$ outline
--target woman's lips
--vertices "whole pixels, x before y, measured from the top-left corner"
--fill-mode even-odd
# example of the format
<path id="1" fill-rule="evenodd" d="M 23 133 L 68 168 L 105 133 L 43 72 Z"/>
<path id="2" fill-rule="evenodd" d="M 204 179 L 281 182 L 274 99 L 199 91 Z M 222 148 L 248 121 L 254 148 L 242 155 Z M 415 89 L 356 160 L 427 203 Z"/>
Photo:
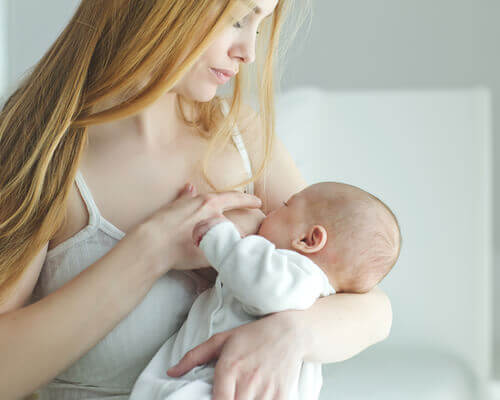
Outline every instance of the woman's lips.
<path id="1" fill-rule="evenodd" d="M 224 84 L 228 82 L 235 74 L 234 72 L 226 70 L 222 70 L 218 69 L 210 68 L 210 70 L 220 84 Z"/>

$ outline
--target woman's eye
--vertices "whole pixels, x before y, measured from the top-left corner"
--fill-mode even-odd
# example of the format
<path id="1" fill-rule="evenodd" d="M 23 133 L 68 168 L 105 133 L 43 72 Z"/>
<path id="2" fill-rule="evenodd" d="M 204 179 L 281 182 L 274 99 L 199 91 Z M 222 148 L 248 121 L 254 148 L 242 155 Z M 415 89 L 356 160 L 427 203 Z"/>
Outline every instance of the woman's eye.
<path id="1" fill-rule="evenodd" d="M 283 201 L 283 203 L 286 207 L 287 206 L 289 205 L 287 203 Z"/>
<path id="2" fill-rule="evenodd" d="M 233 26 L 234 27 L 238 29 L 239 29 L 243 27 L 241 21 L 236 22 Z M 258 36 L 260 33 L 260 31 L 257 30 L 256 33 Z"/>

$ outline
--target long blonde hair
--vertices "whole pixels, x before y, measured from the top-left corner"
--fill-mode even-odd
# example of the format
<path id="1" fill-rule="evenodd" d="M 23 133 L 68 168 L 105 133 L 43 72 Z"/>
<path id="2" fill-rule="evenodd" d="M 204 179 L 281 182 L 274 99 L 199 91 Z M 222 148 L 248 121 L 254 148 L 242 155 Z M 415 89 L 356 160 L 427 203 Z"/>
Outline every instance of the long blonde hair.
<path id="1" fill-rule="evenodd" d="M 5 300 L 9 291 L 20 278 L 29 264 L 65 221 L 66 202 L 75 178 L 81 156 L 88 141 L 87 126 L 131 116 L 154 102 L 177 83 L 221 31 L 254 8 L 253 0 L 143 0 L 139 2 L 128 0 L 82 0 L 71 20 L 53 44 L 7 99 L 0 113 L 0 302 Z M 239 115 L 246 68 L 242 65 L 234 83 L 231 107 L 226 119 L 222 116 L 219 96 L 204 104 L 185 99 L 178 99 L 190 104 L 198 111 L 196 120 L 190 121 L 183 115 L 185 122 L 198 128 L 199 132 L 210 140 L 203 166 L 203 174 L 214 190 L 229 190 L 258 179 L 263 172 L 272 148 L 274 133 L 274 97 L 273 74 L 277 64 L 277 50 L 284 49 L 278 43 L 285 16 L 290 13 L 292 0 L 280 0 L 273 14 L 267 22 L 257 44 L 257 63 L 261 61 L 262 71 L 256 81 L 261 82 L 259 91 L 260 115 L 264 137 L 263 161 L 253 178 L 229 188 L 216 189 L 206 174 L 206 162 L 213 151 L 229 141 L 232 127 Z M 117 94 L 125 100 L 112 108 L 95 112 L 96 104 Z M 299 15 L 310 15 L 306 0 L 301 0 Z M 304 19 L 297 18 L 295 29 L 289 32 L 295 35 Z M 140 87 L 138 83 L 148 82 Z"/>

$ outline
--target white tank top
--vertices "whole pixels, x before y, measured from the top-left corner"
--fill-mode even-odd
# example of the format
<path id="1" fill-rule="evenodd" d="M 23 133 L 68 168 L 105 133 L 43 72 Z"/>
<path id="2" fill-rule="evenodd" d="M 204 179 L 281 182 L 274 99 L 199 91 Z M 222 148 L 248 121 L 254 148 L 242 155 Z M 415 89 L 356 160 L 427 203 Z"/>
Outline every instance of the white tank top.
<path id="1" fill-rule="evenodd" d="M 38 390 L 33 398 L 44 400 L 61 400 L 102 399 L 127 400 L 137 378 L 160 347 L 182 324 L 197 294 L 195 277 L 192 273 L 173 270 L 161 277 L 152 287 L 141 303 L 106 336 L 94 347 L 51 382 Z M 87 207 L 89 216 L 88 225 L 65 241 L 48 251 L 45 262 L 34 290 L 31 302 L 36 302 L 59 288 L 106 254 L 126 234 L 102 216 L 80 171 L 76 176 L 76 185 Z M 239 131 L 235 126 L 232 138 L 243 160 L 244 167 L 250 178 L 252 174 L 250 161 Z M 253 194 L 253 183 L 244 188 L 247 193 Z M 227 115 L 228 105 L 223 102 L 223 112 Z"/>

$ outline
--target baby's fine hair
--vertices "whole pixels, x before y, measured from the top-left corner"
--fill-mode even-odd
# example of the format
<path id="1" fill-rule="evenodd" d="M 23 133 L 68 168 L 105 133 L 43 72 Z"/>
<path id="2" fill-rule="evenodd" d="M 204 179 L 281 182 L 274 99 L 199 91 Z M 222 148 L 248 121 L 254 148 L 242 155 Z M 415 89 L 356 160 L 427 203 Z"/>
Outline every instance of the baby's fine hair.
<path id="1" fill-rule="evenodd" d="M 369 291 L 383 279 L 392 269 L 399 257 L 402 243 L 402 238 L 398 219 L 390 208 L 379 198 L 355 186 L 337 182 L 324 182 L 329 185 L 326 196 L 321 202 L 327 202 L 318 207 L 312 207 L 318 218 L 317 223 L 321 223 L 327 228 L 330 244 L 334 249 L 333 254 L 335 258 L 336 268 L 340 268 L 341 272 L 336 274 L 339 280 L 340 292 L 363 293 Z"/>

